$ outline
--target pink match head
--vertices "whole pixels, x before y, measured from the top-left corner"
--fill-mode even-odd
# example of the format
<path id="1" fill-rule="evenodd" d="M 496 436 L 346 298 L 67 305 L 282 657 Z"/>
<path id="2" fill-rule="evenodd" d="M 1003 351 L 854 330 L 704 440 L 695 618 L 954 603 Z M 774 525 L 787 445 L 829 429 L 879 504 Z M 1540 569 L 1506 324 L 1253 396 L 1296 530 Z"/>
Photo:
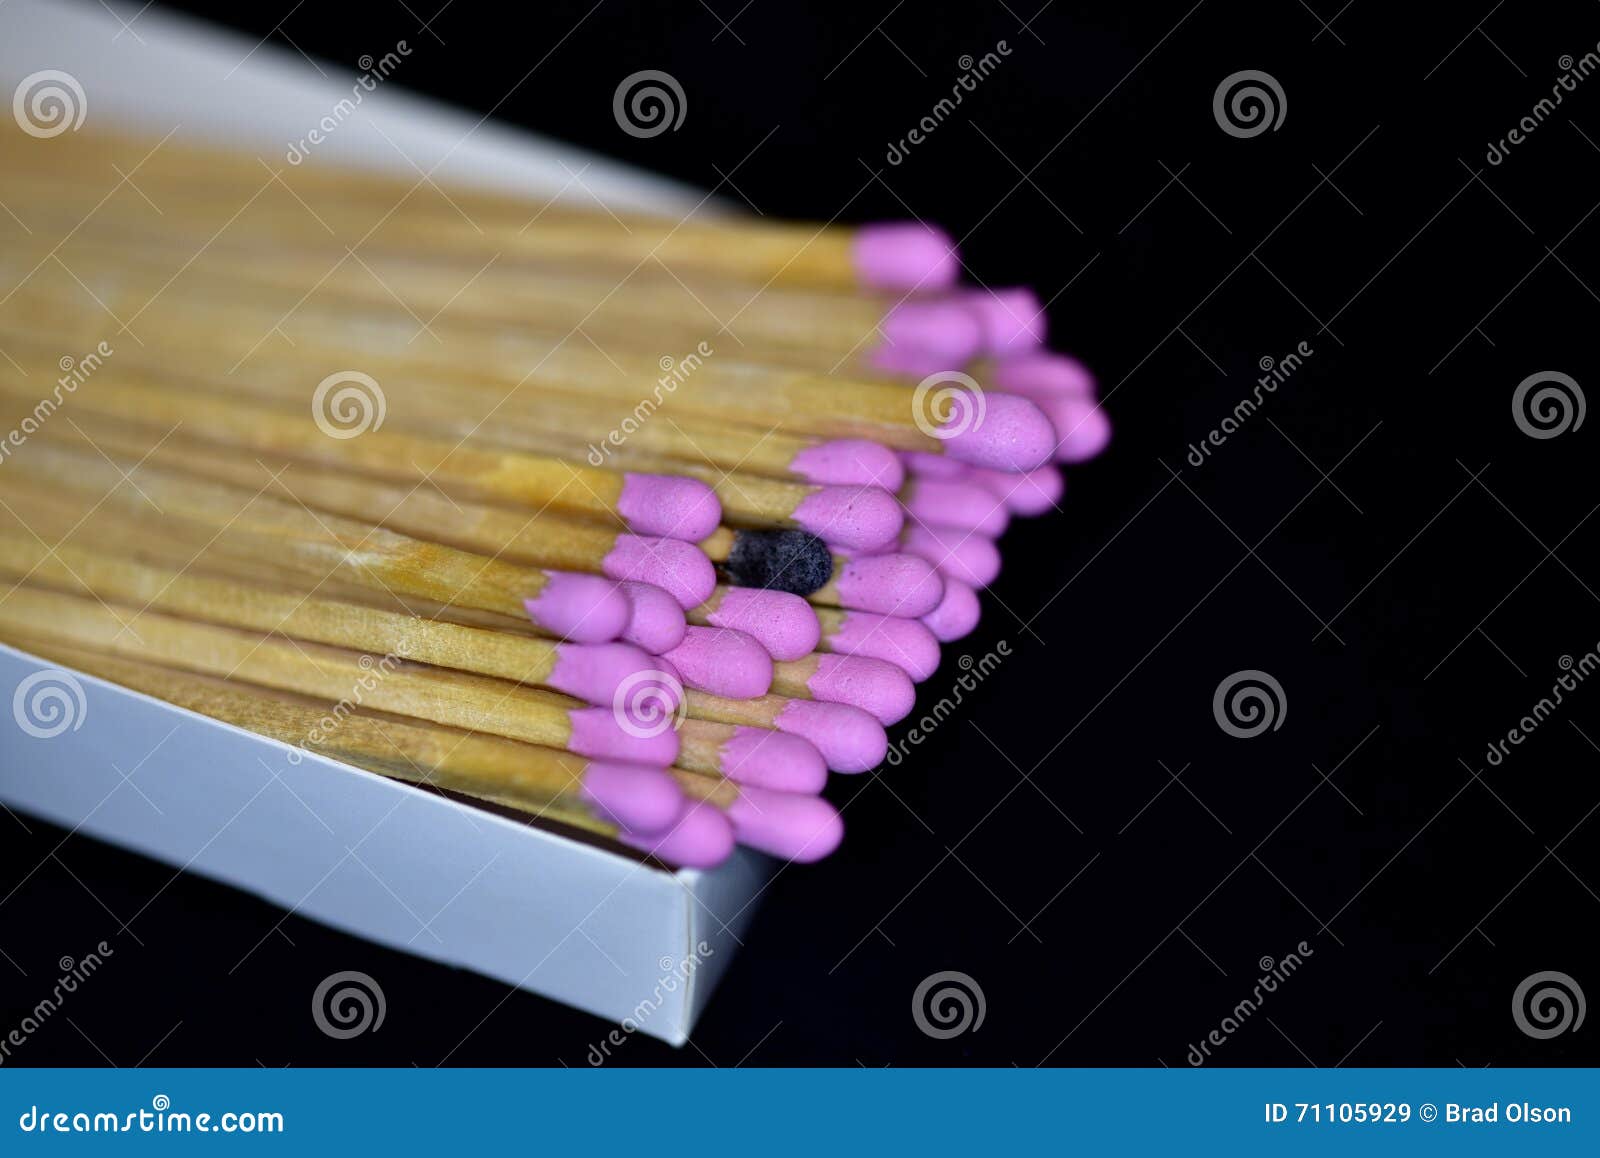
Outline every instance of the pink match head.
<path id="1" fill-rule="evenodd" d="M 977 315 L 963 303 L 950 301 L 912 301 L 894 306 L 879 325 L 884 340 L 867 358 L 878 369 L 904 374 L 933 372 L 928 369 L 957 369 L 965 365 L 978 353 L 983 341 L 983 332 Z"/>
<path id="2" fill-rule="evenodd" d="M 913 680 L 919 682 L 929 677 L 938 667 L 940 655 L 938 640 L 929 628 L 916 619 L 849 611 L 844 614 L 840 626 L 826 637 L 826 645 L 831 651 L 842 654 L 869 657 L 895 664 Z M 952 581 L 946 580 L 947 589 Z"/>
<path id="3" fill-rule="evenodd" d="M 629 581 L 621 585 L 630 602 L 631 616 L 621 638 L 654 656 L 676 648 L 683 640 L 687 624 L 683 609 L 677 600 L 660 588 L 649 583 Z"/>
<path id="4" fill-rule="evenodd" d="M 997 537 L 1004 532 L 1009 523 L 1010 515 L 1004 501 L 987 488 L 975 482 L 928 479 L 914 479 L 904 494 L 902 500 L 908 512 L 919 522 L 976 531 L 989 537 Z"/>
<path id="5" fill-rule="evenodd" d="M 994 389 L 1035 399 L 1066 394 L 1093 398 L 1097 391 L 1095 378 L 1082 363 L 1070 357 L 1049 351 L 1035 351 L 1015 354 L 996 360 L 990 375 Z"/>
<path id="6" fill-rule="evenodd" d="M 617 838 L 620 842 L 676 866 L 695 868 L 711 868 L 725 861 L 733 851 L 735 843 L 732 823 L 720 810 L 704 802 L 690 803 L 670 829 L 663 834 L 651 835 L 620 831 Z"/>
<path id="7" fill-rule="evenodd" d="M 969 585 L 957 579 L 946 577 L 944 598 L 935 610 L 922 617 L 921 622 L 941 642 L 950 642 L 964 637 L 976 628 L 982 612 L 977 592 Z"/>
<path id="8" fill-rule="evenodd" d="M 806 600 L 792 593 L 771 589 L 740 587 L 726 587 L 714 611 L 707 617 L 711 625 L 743 632 L 758 640 L 774 660 L 795 660 L 809 654 L 815 649 L 820 636 L 820 628 L 815 611 Z"/>
<path id="9" fill-rule="evenodd" d="M 680 539 L 618 534 L 612 549 L 602 561 L 601 568 L 606 575 L 616 580 L 647 582 L 667 592 L 686 610 L 698 606 L 708 598 L 716 582 L 715 567 L 697 544 Z"/>
<path id="10" fill-rule="evenodd" d="M 943 442 L 944 452 L 954 459 L 972 465 L 1013 472 L 1031 470 L 1049 461 L 1056 446 L 1056 438 L 1050 420 L 1033 401 L 1013 395 L 990 391 L 973 401 L 950 406 L 950 416 L 933 436 Z"/>
<path id="11" fill-rule="evenodd" d="M 606 705 L 613 703 L 618 689 L 641 673 L 656 670 L 657 666 L 647 652 L 638 647 L 625 643 L 594 644 L 586 645 L 563 643 L 557 645 L 557 661 L 545 682 L 547 686 L 593 704 Z"/>
<path id="12" fill-rule="evenodd" d="M 975 469 L 942 455 L 919 451 L 904 451 L 899 456 L 906 471 L 914 478 L 926 478 L 947 481 L 959 480 L 965 477 L 969 471 Z"/>
<path id="13" fill-rule="evenodd" d="M 548 578 L 542 591 L 535 597 L 524 600 L 524 606 L 532 622 L 541 629 L 555 636 L 581 643 L 607 642 L 621 637 L 631 614 L 631 607 L 625 594 L 609 579 L 569 572 L 546 571 Z"/>
<path id="14" fill-rule="evenodd" d="M 682 477 L 628 472 L 624 476 L 624 483 L 617 504 L 617 511 L 635 533 L 684 540 L 697 544 L 713 532 L 721 521 L 721 508 L 712 488 L 699 480 Z"/>
<path id="15" fill-rule="evenodd" d="M 834 807 L 818 797 L 746 787 L 725 813 L 733 825 L 736 841 L 746 846 L 792 862 L 812 863 L 832 853 L 843 840 L 843 822 Z"/>
<path id="16" fill-rule="evenodd" d="M 852 247 L 852 262 L 858 279 L 864 287 L 874 289 L 935 291 L 953 286 L 960 271 L 953 240 L 940 229 L 918 222 L 897 222 L 862 226 L 856 232 Z"/>
<path id="17" fill-rule="evenodd" d="M 973 532 L 935 527 L 918 527 L 909 528 L 901 540 L 904 550 L 930 563 L 942 574 L 979 588 L 988 586 L 999 574 L 1001 567 L 1000 553 L 993 540 Z M 916 613 L 919 617 L 932 610 L 936 603 L 925 611 Z"/>
<path id="18" fill-rule="evenodd" d="M 843 607 L 886 615 L 917 617 L 936 607 L 942 595 L 942 579 L 928 560 L 915 554 L 893 553 L 869 556 L 857 556 L 836 563 L 834 583 Z"/>
<path id="19" fill-rule="evenodd" d="M 1063 463 L 1081 463 L 1098 455 L 1111 440 L 1111 425 L 1104 411 L 1092 398 L 1061 396 L 1054 399 L 1041 400 L 1039 404 L 1049 417 L 1058 439 L 1054 452 L 1055 461 Z"/>
<path id="20" fill-rule="evenodd" d="M 614 706 L 573 709 L 567 713 L 570 724 L 569 749 L 575 753 L 597 759 L 615 760 L 652 765 L 670 766 L 677 758 L 679 739 L 669 720 L 658 731 L 655 720 L 646 725 L 625 717 Z"/>
<path id="21" fill-rule="evenodd" d="M 689 626 L 682 644 L 663 654 L 690 687 L 728 698 L 745 699 L 761 696 L 768 692 L 773 676 L 772 657 L 757 640 L 744 632 L 725 628 Z"/>
<path id="22" fill-rule="evenodd" d="M 788 792 L 819 793 L 826 782 L 827 768 L 821 754 L 811 742 L 801 736 L 759 727 L 738 726 L 719 751 L 720 768 L 726 777 L 741 784 Z"/>
<path id="23" fill-rule="evenodd" d="M 891 493 L 876 486 L 825 486 L 812 491 L 795 509 L 793 517 L 800 528 L 828 542 L 835 542 L 847 547 L 869 549 L 891 542 L 900 531 L 904 516 L 899 504 Z"/>
<path id="24" fill-rule="evenodd" d="M 908 675 L 894 664 L 869 657 L 825 653 L 818 656 L 816 672 L 806 681 L 807 688 L 817 700 L 848 704 L 865 710 L 885 726 L 898 722 L 910 712 L 915 700 L 915 689 Z"/>
<path id="25" fill-rule="evenodd" d="M 877 766 L 887 755 L 888 741 L 884 726 L 866 711 L 844 704 L 792 698 L 781 710 L 773 722 L 779 730 L 807 739 L 819 751 L 831 770 L 843 773 L 866 772 Z"/>
<path id="26" fill-rule="evenodd" d="M 1016 474 L 970 468 L 972 480 L 987 487 L 1001 498 L 1010 511 L 1026 517 L 1043 514 L 1055 508 L 1065 491 L 1065 477 L 1056 466 L 1048 464 L 1032 471 Z"/>
<path id="27" fill-rule="evenodd" d="M 863 485 L 876 486 L 892 492 L 897 491 L 903 482 L 904 472 L 899 460 L 893 451 L 875 442 L 858 439 L 838 439 L 815 444 L 798 453 L 789 465 L 789 470 L 813 485 Z"/>
<path id="28" fill-rule="evenodd" d="M 986 354 L 999 354 L 1027 351 L 1039 346 L 1045 338 L 1046 322 L 1043 305 L 1033 290 L 1023 287 L 1005 289 L 964 291 L 958 297 L 978 318 L 982 334 L 982 349 Z"/>
<path id="29" fill-rule="evenodd" d="M 632 764 L 590 761 L 583 774 L 580 795 L 603 819 L 636 833 L 662 833 L 671 827 L 684 810 L 684 798 L 678 785 L 665 769 Z"/>

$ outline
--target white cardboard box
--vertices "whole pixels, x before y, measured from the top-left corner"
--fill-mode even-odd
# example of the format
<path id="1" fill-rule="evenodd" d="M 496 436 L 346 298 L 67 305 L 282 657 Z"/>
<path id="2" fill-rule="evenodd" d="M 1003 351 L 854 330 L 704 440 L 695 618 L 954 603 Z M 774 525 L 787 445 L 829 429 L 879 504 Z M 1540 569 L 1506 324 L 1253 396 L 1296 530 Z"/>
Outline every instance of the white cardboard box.
<path id="1" fill-rule="evenodd" d="M 69 672 L 83 696 L 58 679 L 72 723 L 55 736 L 39 737 L 22 728 L 32 676 L 55 665 L 0 645 L 0 697 L 12 703 L 12 720 L 0 715 L 0 800 L 8 806 L 261 896 L 297 914 L 405 952 L 467 968 L 682 1045 L 731 958 L 773 864 L 743 849 L 717 870 L 665 872 L 616 853 L 282 745 L 88 676 Z M 351 92 L 355 74 L 324 65 L 325 77 L 296 54 L 150 10 L 11 0 L 0 7 L 0 94 L 9 99 L 22 79 L 47 68 L 70 73 L 84 88 L 87 124 L 117 120 L 161 134 L 180 124 L 176 139 L 220 138 L 279 158 Z M 691 190 L 404 93 L 403 63 L 319 144 L 316 157 L 545 196 L 598 199 L 613 206 L 687 213 L 702 200 Z"/>

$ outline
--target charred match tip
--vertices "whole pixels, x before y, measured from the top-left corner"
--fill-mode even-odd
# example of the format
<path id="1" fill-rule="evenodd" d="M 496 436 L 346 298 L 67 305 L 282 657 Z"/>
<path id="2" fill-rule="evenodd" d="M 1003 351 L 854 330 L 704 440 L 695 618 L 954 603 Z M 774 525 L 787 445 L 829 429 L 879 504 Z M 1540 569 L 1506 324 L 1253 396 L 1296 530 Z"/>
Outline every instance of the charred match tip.
<path id="1" fill-rule="evenodd" d="M 781 590 L 805 597 L 825 585 L 833 575 L 832 553 L 823 541 L 805 531 L 737 531 L 725 568 L 732 580 L 740 586 Z"/>

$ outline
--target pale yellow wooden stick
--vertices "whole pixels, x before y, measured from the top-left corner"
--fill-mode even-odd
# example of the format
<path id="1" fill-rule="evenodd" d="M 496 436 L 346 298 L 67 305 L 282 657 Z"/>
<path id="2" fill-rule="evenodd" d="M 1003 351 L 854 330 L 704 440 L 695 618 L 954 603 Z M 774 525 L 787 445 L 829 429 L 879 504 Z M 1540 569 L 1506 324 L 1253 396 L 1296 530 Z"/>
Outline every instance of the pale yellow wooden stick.
<path id="1" fill-rule="evenodd" d="M 773 223 L 744 217 L 686 222 L 548 206 L 464 189 L 434 200 L 418 183 L 357 172 L 295 172 L 278 167 L 297 187 L 292 191 L 253 158 L 218 150 L 183 150 L 137 142 L 94 141 L 83 156 L 97 158 L 105 181 L 86 180 L 89 170 L 62 168 L 71 145 L 55 150 L 15 137 L 4 170 L 10 194 L 25 185 L 60 206 L 94 205 L 118 174 L 105 163 L 115 151 L 157 189 L 162 212 L 196 230 L 226 227 L 237 237 L 257 230 L 273 237 L 326 235 L 330 230 L 346 243 L 407 250 L 519 255 L 545 260 L 604 262 L 628 268 L 656 260 L 665 266 L 757 281 L 852 288 L 866 281 L 902 288 L 940 288 L 955 278 L 955 262 L 947 239 L 931 230 L 908 227 L 892 230 Z M 111 218 L 149 221 L 149 205 L 117 197 L 99 211 Z"/>
<path id="2" fill-rule="evenodd" d="M 439 342 L 413 342 L 416 332 L 409 317 L 297 311 L 298 302 L 217 301 L 214 294 L 189 292 L 181 279 L 167 287 L 133 281 L 125 272 L 81 275 L 85 286 L 41 269 L 15 290 L 6 308 L 10 327 L 60 331 L 64 317 L 74 340 L 85 341 L 104 310 L 134 318 L 142 341 L 158 336 L 163 325 L 182 329 L 185 350 L 207 350 L 221 371 L 245 367 L 274 332 L 284 335 L 301 358 L 338 366 L 356 365 L 380 381 L 387 372 L 438 375 L 442 389 L 468 370 L 530 399 L 542 390 L 580 391 L 607 398 L 629 410 L 656 391 L 661 369 L 655 359 L 627 351 L 608 352 L 565 340 L 441 323 L 432 329 Z M 673 413 L 825 437 L 871 438 L 902 449 L 941 453 L 996 469 L 1031 469 L 1047 459 L 1055 444 L 1048 420 L 1031 402 L 1001 394 L 978 395 L 941 385 L 938 397 L 892 382 L 851 380 L 712 357 L 678 383 L 672 393 Z"/>
<path id="3" fill-rule="evenodd" d="M 121 466 L 97 451 L 79 449 L 54 441 L 55 426 L 29 439 L 25 453 L 12 456 L 0 471 L 0 495 L 46 492 L 59 498 L 76 497 L 83 512 L 110 511 L 190 540 L 201 536 L 207 552 L 319 579 L 336 576 L 349 583 L 510 615 L 529 614 L 550 633 L 581 642 L 605 642 L 619 637 L 633 612 L 627 598 L 610 583 L 593 577 L 521 567 L 401 535 L 372 525 L 312 511 L 295 503 L 219 484 L 196 486 L 193 477 L 144 466 L 130 479 L 133 461 Z"/>

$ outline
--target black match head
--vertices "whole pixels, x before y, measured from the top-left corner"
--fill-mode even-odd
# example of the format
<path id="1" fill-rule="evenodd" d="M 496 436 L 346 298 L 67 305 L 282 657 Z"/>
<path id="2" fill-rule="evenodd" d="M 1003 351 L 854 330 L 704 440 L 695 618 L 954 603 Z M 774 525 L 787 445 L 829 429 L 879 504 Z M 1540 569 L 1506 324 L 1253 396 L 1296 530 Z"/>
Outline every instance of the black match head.
<path id="1" fill-rule="evenodd" d="M 742 530 L 735 533 L 734 544 L 724 567 L 735 585 L 775 589 L 803 596 L 809 595 L 823 586 L 831 579 L 833 570 L 830 550 L 819 538 L 802 531 L 754 531 Z"/>

